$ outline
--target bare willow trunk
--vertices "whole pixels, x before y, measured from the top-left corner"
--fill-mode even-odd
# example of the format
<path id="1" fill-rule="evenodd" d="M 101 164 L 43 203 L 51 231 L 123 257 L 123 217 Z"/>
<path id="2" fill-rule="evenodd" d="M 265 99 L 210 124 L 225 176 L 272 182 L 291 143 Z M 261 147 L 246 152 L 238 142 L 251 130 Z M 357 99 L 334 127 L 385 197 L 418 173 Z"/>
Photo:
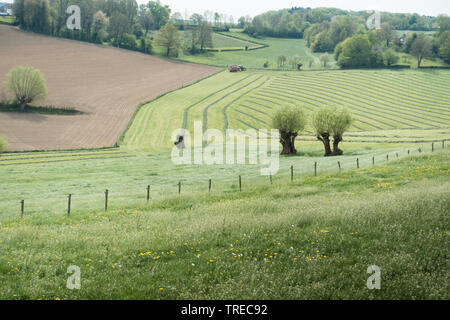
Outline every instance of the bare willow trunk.
<path id="1" fill-rule="evenodd" d="M 334 139 L 333 144 L 333 155 L 335 156 L 339 156 L 343 154 L 343 152 L 340 148 L 339 150 L 339 144 L 342 140 L 342 137 L 338 136 L 334 136 L 333 139 Z"/>
<path id="2" fill-rule="evenodd" d="M 282 145 L 283 149 L 281 154 L 284 155 L 290 155 L 297 154 L 297 150 L 295 148 L 295 140 L 298 135 L 297 133 L 280 132 L 280 142 Z"/>
<path id="3" fill-rule="evenodd" d="M 325 152 L 324 156 L 327 157 L 331 156 L 332 154 L 332 152 L 330 144 L 330 136 L 328 133 L 324 133 L 322 134 L 317 136 L 317 139 L 323 143 L 324 144 Z"/>
<path id="4" fill-rule="evenodd" d="M 26 102 L 20 101 L 19 102 L 19 109 L 20 111 L 24 111 L 26 106 Z"/>

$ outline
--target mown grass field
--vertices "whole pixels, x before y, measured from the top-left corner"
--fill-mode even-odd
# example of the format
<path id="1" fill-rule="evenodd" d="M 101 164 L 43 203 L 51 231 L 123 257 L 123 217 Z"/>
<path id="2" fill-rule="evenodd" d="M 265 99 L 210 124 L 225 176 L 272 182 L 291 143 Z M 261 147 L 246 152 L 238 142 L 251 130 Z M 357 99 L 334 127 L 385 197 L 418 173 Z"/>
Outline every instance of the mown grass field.
<path id="1" fill-rule="evenodd" d="M 39 213 L 26 215 L 23 219 L 3 219 L 0 228 L 0 299 L 291 299 L 449 299 L 449 189 L 450 160 L 448 150 L 415 155 L 376 168 L 353 170 L 297 179 L 293 183 L 283 180 L 275 181 L 273 186 L 257 181 L 240 193 L 236 190 L 202 195 L 191 192 L 180 197 L 167 195 L 165 199 L 127 208 L 125 203 L 107 212 L 82 210 L 67 218 L 62 214 Z M 67 268 L 74 264 L 81 268 L 81 290 L 66 289 Z M 381 290 L 367 290 L 367 270 L 372 264 L 381 267 Z M 55 177 L 50 176 L 46 186 L 54 187 Z M 108 168 L 103 166 L 105 180 L 110 180 Z M 71 174 L 83 174 L 81 168 Z M 16 186 L 8 181 L 8 189 Z M 45 174 L 42 168 L 35 173 Z M 78 185 L 76 178 L 69 182 Z"/>
<path id="2" fill-rule="evenodd" d="M 226 32 L 222 33 L 218 33 L 214 32 L 212 35 L 213 44 L 213 48 L 208 48 L 206 49 L 223 50 L 244 50 L 247 45 L 249 49 L 250 48 L 258 48 L 262 47 L 262 45 L 255 43 L 255 39 L 252 40 L 251 38 L 247 39 L 241 37 L 237 37 L 230 33 Z M 188 46 L 190 45 L 191 41 L 191 31 L 180 31 L 180 35 L 183 42 Z M 155 45 L 155 51 L 157 54 L 164 55 L 165 51 L 162 47 Z M 157 31 L 153 30 L 149 32 L 149 36 L 155 39 L 157 35 Z"/>
<path id="3" fill-rule="evenodd" d="M 322 53 L 314 53 L 307 47 L 303 39 L 258 38 L 251 37 L 237 29 L 233 29 L 228 32 L 213 33 L 213 42 L 215 50 L 244 49 L 246 45 L 251 49 L 259 49 L 246 51 L 231 51 L 209 52 L 193 55 L 181 53 L 177 59 L 185 61 L 222 67 L 232 64 L 238 64 L 243 65 L 248 68 L 259 69 L 264 69 L 265 62 L 269 62 L 268 69 L 294 69 L 288 63 L 283 67 L 280 68 L 277 64 L 277 59 L 281 54 L 290 59 L 297 56 L 304 65 L 303 69 L 324 69 L 319 58 Z M 165 50 L 161 47 L 154 45 L 155 54 L 160 55 L 165 55 Z M 333 69 L 337 68 L 332 54 L 329 54 L 330 62 L 328 68 Z M 188 32 L 182 32 L 182 37 L 187 44 L 190 41 Z M 313 61 L 311 68 L 308 66 L 311 60 Z M 156 37 L 156 32 L 153 32 L 151 36 Z M 262 48 L 264 45 L 269 47 Z"/>
<path id="4" fill-rule="evenodd" d="M 357 143 L 420 143 L 449 138 L 450 130 L 450 89 L 449 72 L 445 70 L 435 71 L 425 71 L 357 70 L 335 71 L 299 72 L 247 72 L 236 74 L 223 72 L 197 84 L 169 94 L 142 107 L 137 114 L 122 143 L 123 147 L 129 150 L 141 149 L 156 152 L 171 150 L 172 145 L 171 136 L 173 131 L 179 128 L 186 128 L 192 132 L 194 121 L 201 121 L 204 128 L 228 129 L 270 128 L 270 119 L 274 111 L 284 105 L 299 104 L 309 114 L 321 106 L 330 105 L 345 106 L 350 110 L 355 120 L 351 129 L 347 136 L 348 140 Z M 316 143 L 312 128 L 309 124 L 304 134 L 299 140 Z"/>

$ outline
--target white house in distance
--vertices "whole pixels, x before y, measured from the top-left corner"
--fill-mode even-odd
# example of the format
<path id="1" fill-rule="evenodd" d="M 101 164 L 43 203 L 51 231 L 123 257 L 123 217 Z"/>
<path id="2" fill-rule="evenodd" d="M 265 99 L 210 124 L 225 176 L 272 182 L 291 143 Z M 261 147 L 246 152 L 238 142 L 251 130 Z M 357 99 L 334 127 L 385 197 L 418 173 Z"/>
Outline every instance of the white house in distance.
<path id="1" fill-rule="evenodd" d="M 0 16 L 12 16 L 13 12 L 12 11 L 12 4 L 3 2 L 0 2 Z"/>

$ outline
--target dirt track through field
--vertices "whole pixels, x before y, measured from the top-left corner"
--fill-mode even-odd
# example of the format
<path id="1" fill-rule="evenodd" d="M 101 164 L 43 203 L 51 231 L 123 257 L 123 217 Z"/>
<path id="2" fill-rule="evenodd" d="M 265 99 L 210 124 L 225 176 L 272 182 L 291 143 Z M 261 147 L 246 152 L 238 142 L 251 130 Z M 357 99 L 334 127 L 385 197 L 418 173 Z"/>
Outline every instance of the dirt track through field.
<path id="1" fill-rule="evenodd" d="M 6 136 L 10 145 L 9 150 L 29 150 L 83 148 L 91 148 L 112 146 L 125 129 L 136 108 L 140 103 L 148 101 L 164 93 L 195 82 L 220 70 L 216 68 L 167 60 L 131 51 L 81 42 L 38 35 L 22 31 L 16 28 L 0 25 L 0 100 L 5 96 L 4 81 L 9 70 L 18 65 L 32 66 L 42 71 L 46 78 L 49 94 L 47 99 L 36 104 L 41 105 L 61 106 L 74 108 L 85 113 L 78 115 L 49 115 L 0 112 L 0 136 Z"/>

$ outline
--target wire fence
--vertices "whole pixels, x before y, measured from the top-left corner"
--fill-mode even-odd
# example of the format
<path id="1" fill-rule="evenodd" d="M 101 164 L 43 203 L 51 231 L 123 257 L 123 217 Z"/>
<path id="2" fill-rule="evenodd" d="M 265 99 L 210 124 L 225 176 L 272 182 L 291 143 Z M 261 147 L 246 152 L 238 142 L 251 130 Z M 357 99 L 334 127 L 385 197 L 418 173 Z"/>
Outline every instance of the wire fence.
<path id="1" fill-rule="evenodd" d="M 446 139 L 441 142 L 434 142 L 429 145 L 413 148 L 398 150 L 376 155 L 366 155 L 343 158 L 339 158 L 334 162 L 327 158 L 326 165 L 322 166 L 322 162 L 319 160 L 312 161 L 310 167 L 307 166 L 297 167 L 293 164 L 284 165 L 276 176 L 277 181 L 289 181 L 293 182 L 302 177 L 315 176 L 326 174 L 339 173 L 343 171 L 367 168 L 374 168 L 379 165 L 385 165 L 389 162 L 415 154 L 415 155 L 427 152 L 433 153 L 438 150 L 444 150 L 446 147 Z M 243 182 L 244 178 L 250 178 L 246 181 L 251 181 L 254 186 L 256 181 L 260 185 L 265 182 L 272 186 L 275 180 L 275 176 L 270 175 L 266 177 L 259 176 L 259 178 L 239 174 L 233 179 L 231 179 L 232 186 L 232 190 L 241 192 L 246 191 L 245 186 Z M 144 198 L 147 204 L 157 200 L 152 194 L 154 188 L 149 184 L 142 189 L 142 194 L 135 200 L 142 204 Z M 203 194 L 208 193 L 224 191 L 220 190 L 220 186 L 231 182 L 220 182 L 216 185 L 217 189 L 215 190 L 214 180 L 211 178 L 205 181 L 205 186 Z M 188 184 L 184 185 L 182 179 L 173 187 L 172 197 L 177 194 L 180 196 L 184 194 L 184 187 L 189 191 L 185 194 L 192 194 L 191 186 Z M 109 189 L 104 190 L 104 211 L 107 212 L 111 209 L 111 195 Z M 71 193 L 67 195 L 67 207 L 66 213 L 69 218 L 74 209 L 73 202 L 75 194 Z M 22 199 L 19 204 L 20 212 L 20 219 L 28 212 L 26 207 L 27 203 L 26 199 Z M 168 199 L 166 190 L 163 196 L 156 198 L 160 200 Z M 129 199 L 134 195 L 125 195 L 121 194 Z M 171 185 L 166 185 L 169 190 Z M 79 201 L 83 199 L 76 199 Z"/>

